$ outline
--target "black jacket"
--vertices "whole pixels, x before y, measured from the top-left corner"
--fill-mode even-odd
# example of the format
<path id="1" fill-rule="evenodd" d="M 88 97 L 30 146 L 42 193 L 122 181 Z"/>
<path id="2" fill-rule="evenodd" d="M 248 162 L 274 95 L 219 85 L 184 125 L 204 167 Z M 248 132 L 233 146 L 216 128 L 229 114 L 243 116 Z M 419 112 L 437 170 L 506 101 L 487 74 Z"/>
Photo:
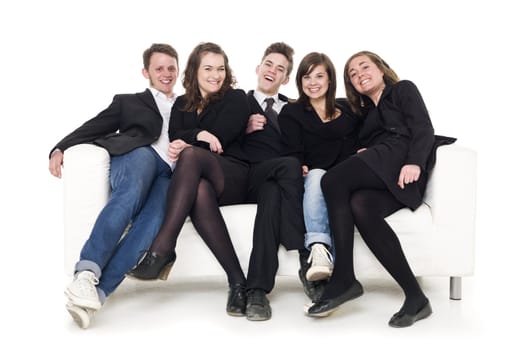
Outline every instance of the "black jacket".
<path id="1" fill-rule="evenodd" d="M 115 95 L 112 102 L 107 108 L 75 130 L 60 141 L 51 151 L 57 148 L 63 151 L 72 146 L 83 143 L 92 143 L 100 146 L 106 149 L 110 155 L 119 155 L 127 153 L 136 148 L 150 145 L 158 139 L 161 133 L 163 120 L 151 92 L 148 89 L 143 92 L 134 94 L 121 94 Z"/>

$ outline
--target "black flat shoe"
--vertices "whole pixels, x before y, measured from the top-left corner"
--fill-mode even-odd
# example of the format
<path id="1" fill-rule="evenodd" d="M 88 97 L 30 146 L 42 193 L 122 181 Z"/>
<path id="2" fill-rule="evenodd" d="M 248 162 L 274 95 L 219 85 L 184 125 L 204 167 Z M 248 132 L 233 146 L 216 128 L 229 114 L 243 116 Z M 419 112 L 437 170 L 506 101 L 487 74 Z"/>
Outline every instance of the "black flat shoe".
<path id="1" fill-rule="evenodd" d="M 226 310 L 229 315 L 234 316 L 244 316 L 246 308 L 246 299 L 247 301 L 245 287 L 243 284 L 235 284 L 231 285 L 229 290 L 228 295 Z"/>
<path id="2" fill-rule="evenodd" d="M 271 317 L 271 307 L 269 301 L 266 296 L 266 292 L 261 289 L 252 289 L 247 291 L 247 295 L 246 316 L 248 320 L 253 321 L 260 321 L 269 320 Z"/>
<path id="3" fill-rule="evenodd" d="M 363 288 L 361 284 L 357 281 L 355 281 L 348 290 L 343 293 L 337 297 L 331 299 L 315 302 L 307 311 L 308 316 L 317 317 L 325 317 L 330 315 L 334 311 L 342 304 L 350 300 L 357 298 L 363 294 Z"/>
<path id="4" fill-rule="evenodd" d="M 158 280 L 156 279 L 166 280 L 173 265 L 176 258 L 175 252 L 166 256 L 161 256 L 154 252 L 149 251 L 137 266 L 126 274 L 127 277 L 133 278 L 141 280 Z"/>
<path id="5" fill-rule="evenodd" d="M 415 314 L 408 314 L 404 312 L 400 311 L 392 316 L 389 322 L 389 326 L 399 328 L 408 327 L 412 325 L 417 321 L 426 318 L 432 314 L 432 309 L 429 301 L 427 299 L 427 303 Z"/>

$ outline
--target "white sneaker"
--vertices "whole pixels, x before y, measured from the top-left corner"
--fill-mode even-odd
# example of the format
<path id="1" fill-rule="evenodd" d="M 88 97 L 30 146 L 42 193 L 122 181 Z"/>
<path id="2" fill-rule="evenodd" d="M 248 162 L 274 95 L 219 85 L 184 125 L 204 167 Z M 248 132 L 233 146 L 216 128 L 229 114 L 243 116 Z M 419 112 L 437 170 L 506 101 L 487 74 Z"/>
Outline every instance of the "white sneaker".
<path id="1" fill-rule="evenodd" d="M 69 301 L 66 305 L 67 312 L 69 312 L 73 319 L 78 325 L 81 328 L 85 329 L 89 327 L 91 320 L 95 314 L 95 310 L 81 307 L 73 304 Z"/>
<path id="2" fill-rule="evenodd" d="M 101 305 L 96 287 L 99 282 L 92 271 L 81 271 L 76 277 L 66 288 L 65 293 L 73 305 L 85 308 L 92 309 L 98 311 L 101 307 Z"/>
<path id="3" fill-rule="evenodd" d="M 333 269 L 332 256 L 331 254 L 324 245 L 319 243 L 315 243 L 312 247 L 311 252 L 308 259 L 308 263 L 312 263 L 306 273 L 306 279 L 309 281 L 316 281 L 326 279 L 330 277 Z"/>

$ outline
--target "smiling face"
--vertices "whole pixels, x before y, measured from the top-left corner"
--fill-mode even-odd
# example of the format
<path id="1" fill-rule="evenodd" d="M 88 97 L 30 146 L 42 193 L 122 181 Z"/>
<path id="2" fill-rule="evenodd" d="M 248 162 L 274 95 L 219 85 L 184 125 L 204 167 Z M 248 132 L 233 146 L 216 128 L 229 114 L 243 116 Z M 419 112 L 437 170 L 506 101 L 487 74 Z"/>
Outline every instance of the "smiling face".
<path id="1" fill-rule="evenodd" d="M 330 81 L 326 68 L 323 64 L 319 64 L 313 68 L 310 72 L 302 76 L 302 89 L 304 93 L 308 96 L 310 100 L 317 99 L 324 97 L 327 93 Z"/>
<path id="2" fill-rule="evenodd" d="M 225 61 L 222 55 L 211 52 L 205 52 L 201 58 L 201 62 L 197 72 L 197 79 L 201 95 L 204 99 L 209 94 L 217 93 L 221 88 L 224 80 L 226 76 Z"/>
<path id="3" fill-rule="evenodd" d="M 173 96 L 173 88 L 176 82 L 179 73 L 177 60 L 173 57 L 163 53 L 155 52 L 150 58 L 150 64 L 148 69 L 143 68 L 142 73 L 150 82 L 150 86 L 165 94 L 166 96 L 171 97 Z"/>
<path id="4" fill-rule="evenodd" d="M 362 55 L 352 59 L 348 67 L 348 71 L 350 82 L 358 93 L 371 97 L 379 94 L 385 86 L 384 78 L 384 74 L 372 60 L 368 56 Z"/>
<path id="5" fill-rule="evenodd" d="M 287 76 L 289 63 L 287 58 L 283 55 L 279 53 L 271 53 L 264 58 L 260 65 L 257 66 L 256 71 L 258 79 L 257 89 L 266 95 L 271 96 L 277 94 L 281 85 L 288 83 L 289 79 L 288 74 Z"/>

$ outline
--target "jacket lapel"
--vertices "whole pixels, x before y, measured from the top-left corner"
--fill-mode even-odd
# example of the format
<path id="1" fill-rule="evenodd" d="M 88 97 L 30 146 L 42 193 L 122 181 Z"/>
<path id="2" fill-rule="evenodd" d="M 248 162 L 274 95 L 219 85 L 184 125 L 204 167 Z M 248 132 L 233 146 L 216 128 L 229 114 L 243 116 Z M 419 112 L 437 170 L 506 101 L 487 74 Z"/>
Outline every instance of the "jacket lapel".
<path id="1" fill-rule="evenodd" d="M 152 93 L 148 89 L 143 92 L 140 93 L 136 93 L 136 96 L 141 99 L 144 103 L 146 105 L 152 109 L 154 111 L 160 116 L 162 116 L 161 115 L 153 97 Z"/>

